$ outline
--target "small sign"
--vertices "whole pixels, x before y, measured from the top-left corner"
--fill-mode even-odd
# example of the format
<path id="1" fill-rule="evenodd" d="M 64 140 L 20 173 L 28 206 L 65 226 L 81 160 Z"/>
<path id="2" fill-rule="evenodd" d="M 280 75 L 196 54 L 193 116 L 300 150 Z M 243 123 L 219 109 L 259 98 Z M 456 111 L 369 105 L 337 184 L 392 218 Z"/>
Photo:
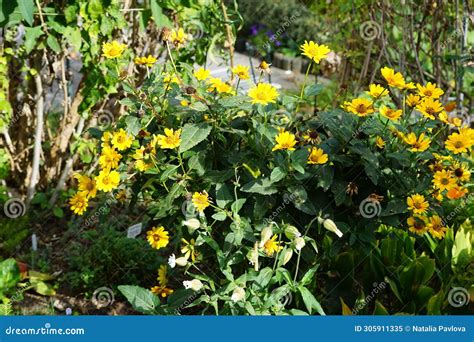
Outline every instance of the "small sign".
<path id="1" fill-rule="evenodd" d="M 138 224 L 133 225 L 128 228 L 127 231 L 127 237 L 130 238 L 134 238 L 138 236 L 142 231 L 142 223 L 138 223 Z"/>
<path id="2" fill-rule="evenodd" d="M 34 232 L 34 235 L 33 233 L 31 239 L 32 243 L 32 249 L 33 251 L 37 251 L 37 236 Z"/>

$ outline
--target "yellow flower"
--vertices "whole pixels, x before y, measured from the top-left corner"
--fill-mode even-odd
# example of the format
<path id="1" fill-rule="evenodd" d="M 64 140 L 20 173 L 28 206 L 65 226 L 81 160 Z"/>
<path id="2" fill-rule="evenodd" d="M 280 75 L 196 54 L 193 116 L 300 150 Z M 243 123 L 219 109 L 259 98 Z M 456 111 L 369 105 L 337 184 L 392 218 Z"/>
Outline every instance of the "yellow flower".
<path id="1" fill-rule="evenodd" d="M 88 201 L 87 196 L 83 193 L 79 192 L 72 196 L 69 201 L 70 207 L 70 208 L 75 214 L 82 215 L 86 210 L 88 205 Z"/>
<path id="2" fill-rule="evenodd" d="M 112 191 L 114 189 L 119 185 L 120 179 L 120 174 L 116 171 L 102 170 L 96 178 L 95 178 L 97 189 L 101 191 L 108 192 Z"/>
<path id="3" fill-rule="evenodd" d="M 210 204 L 210 202 L 209 197 L 206 191 L 202 191 L 204 192 L 195 192 L 192 197 L 192 202 L 193 204 L 199 212 L 203 212 Z"/>
<path id="4" fill-rule="evenodd" d="M 461 119 L 456 117 L 452 118 L 451 119 L 445 111 L 440 112 L 438 115 L 439 120 L 448 125 L 455 127 L 459 127 L 462 125 L 462 121 Z"/>
<path id="5" fill-rule="evenodd" d="M 145 159 L 149 159 L 151 158 L 149 154 L 144 152 L 147 150 L 144 146 L 141 146 L 140 149 L 137 149 L 132 157 L 136 160 L 135 162 L 135 166 L 139 171 L 144 172 L 150 169 L 154 166 L 152 162 L 151 161 L 147 162 L 146 161 Z"/>
<path id="6" fill-rule="evenodd" d="M 446 195 L 449 199 L 453 199 L 454 200 L 464 197 L 468 192 L 468 190 L 459 186 L 452 187 L 454 188 L 449 189 Z"/>
<path id="7" fill-rule="evenodd" d="M 232 69 L 232 73 L 237 76 L 242 80 L 246 80 L 250 78 L 249 73 L 249 68 L 248 66 L 244 66 L 239 64 Z"/>
<path id="8" fill-rule="evenodd" d="M 226 82 L 220 82 L 216 87 L 217 92 L 221 94 L 235 94 L 234 88 L 231 86 Z"/>
<path id="9" fill-rule="evenodd" d="M 117 194 L 116 192 L 115 199 L 122 203 L 124 203 L 126 201 L 127 197 L 127 193 L 125 189 L 122 190 L 120 190 Z"/>
<path id="10" fill-rule="evenodd" d="M 443 106 L 439 101 L 429 97 L 426 97 L 422 99 L 422 101 L 415 108 L 419 111 L 426 117 L 433 120 L 436 119 L 434 115 L 444 110 Z"/>
<path id="11" fill-rule="evenodd" d="M 375 141 L 376 145 L 379 149 L 383 149 L 385 146 L 385 141 L 379 136 L 377 136 Z"/>
<path id="12" fill-rule="evenodd" d="M 96 194 L 97 190 L 95 180 L 94 180 L 89 177 L 84 175 L 76 174 L 75 177 L 78 181 L 78 192 L 80 192 L 87 198 L 92 198 L 96 197 Z"/>
<path id="13" fill-rule="evenodd" d="M 374 98 L 377 98 L 385 96 L 389 94 L 388 90 L 381 86 L 382 85 L 374 84 L 370 84 L 369 87 L 369 91 L 367 91 L 365 92 Z"/>
<path id="14" fill-rule="evenodd" d="M 402 110 L 395 110 L 386 106 L 381 106 L 381 107 L 379 110 L 381 114 L 389 119 L 394 121 L 398 120 L 401 116 L 402 114 Z"/>
<path id="15" fill-rule="evenodd" d="M 469 139 L 466 135 L 459 133 L 452 133 L 452 134 L 448 136 L 448 138 L 445 143 L 445 147 L 449 150 L 456 154 L 467 152 L 471 145 Z"/>
<path id="16" fill-rule="evenodd" d="M 131 146 L 133 142 L 133 137 L 132 139 L 131 135 L 127 134 L 125 130 L 121 128 L 119 131 L 113 133 L 112 141 L 112 145 L 120 151 L 126 150 L 127 149 Z"/>
<path id="17" fill-rule="evenodd" d="M 271 64 L 267 63 L 266 61 L 262 61 L 256 69 L 261 73 L 267 73 L 269 76 L 272 72 L 270 68 Z"/>
<path id="18" fill-rule="evenodd" d="M 177 29 L 179 30 L 175 30 L 173 29 L 170 35 L 170 42 L 171 42 L 178 48 L 182 46 L 185 43 L 186 39 L 186 34 L 182 28 Z"/>
<path id="19" fill-rule="evenodd" d="M 470 180 L 471 174 L 466 164 L 456 162 L 454 165 L 452 165 L 453 174 L 458 180 L 462 182 L 466 182 Z"/>
<path id="20" fill-rule="evenodd" d="M 351 101 L 346 103 L 346 110 L 361 117 L 364 117 L 374 112 L 373 103 L 372 101 L 362 98 L 356 98 Z"/>
<path id="21" fill-rule="evenodd" d="M 197 80 L 202 81 L 206 80 L 210 75 L 210 71 L 202 67 L 195 71 L 194 71 L 193 75 L 195 76 Z"/>
<path id="22" fill-rule="evenodd" d="M 163 83 L 166 84 L 166 89 L 168 89 L 171 83 L 179 84 L 179 80 L 174 74 L 172 75 L 168 73 L 164 73 L 162 74 L 163 78 Z"/>
<path id="23" fill-rule="evenodd" d="M 434 99 L 437 99 L 441 97 L 444 93 L 443 89 L 437 88 L 437 86 L 435 82 L 434 84 L 430 82 L 429 82 L 424 86 L 420 85 L 422 84 L 417 84 L 416 86 L 418 89 L 418 94 L 422 97 L 430 97 Z"/>
<path id="24" fill-rule="evenodd" d="M 104 43 L 102 47 L 103 55 L 105 57 L 111 59 L 120 57 L 127 47 L 125 44 L 121 44 L 116 41 L 112 41 L 111 43 Z"/>
<path id="25" fill-rule="evenodd" d="M 165 298 L 175 292 L 173 291 L 175 290 L 166 287 L 164 286 L 155 286 L 150 289 L 153 294 L 163 297 L 161 298 Z"/>
<path id="26" fill-rule="evenodd" d="M 184 254 L 183 258 L 187 260 L 187 259 L 191 258 L 191 262 L 195 262 L 197 257 L 199 256 L 199 253 L 196 248 L 194 239 L 192 239 L 188 242 L 186 239 L 182 238 L 181 240 L 183 244 L 183 246 L 180 251 Z"/>
<path id="27" fill-rule="evenodd" d="M 252 98 L 252 104 L 261 104 L 265 105 L 269 103 L 275 103 L 279 95 L 275 87 L 269 84 L 265 83 L 260 83 L 248 90 L 248 96 Z"/>
<path id="28" fill-rule="evenodd" d="M 430 145 L 430 140 L 427 136 L 426 138 L 424 133 L 423 133 L 417 138 L 415 133 L 411 132 L 413 133 L 408 134 L 404 139 L 407 144 L 412 146 L 411 151 L 414 152 L 422 152 L 428 149 Z"/>
<path id="29" fill-rule="evenodd" d="M 110 143 L 112 139 L 113 134 L 109 131 L 105 131 L 102 136 L 101 139 L 102 143 L 101 145 L 103 148 L 107 146 L 107 147 L 110 146 Z"/>
<path id="30" fill-rule="evenodd" d="M 433 237 L 440 239 L 444 237 L 447 230 L 442 220 L 438 215 L 435 215 L 429 218 L 428 227 L 429 231 Z"/>
<path id="31" fill-rule="evenodd" d="M 407 84 L 404 80 L 403 84 L 401 84 L 398 88 L 401 90 L 408 90 L 415 89 L 416 87 L 414 83 L 412 82 L 408 82 Z"/>
<path id="32" fill-rule="evenodd" d="M 451 172 L 452 171 L 445 170 L 441 170 L 443 171 L 439 171 L 435 172 L 432 182 L 433 182 L 433 185 L 441 191 L 448 190 L 456 186 L 456 180 L 453 176 Z"/>
<path id="33" fill-rule="evenodd" d="M 408 197 L 407 200 L 408 209 L 414 213 L 415 214 L 422 214 L 426 212 L 430 204 L 426 201 L 424 196 L 419 194 L 415 194 Z"/>
<path id="34" fill-rule="evenodd" d="M 406 104 L 411 107 L 415 107 L 416 106 L 420 103 L 421 99 L 421 97 L 417 95 L 411 94 L 409 94 L 406 99 Z"/>
<path id="35" fill-rule="evenodd" d="M 116 148 L 106 146 L 104 147 L 103 147 L 101 156 L 99 158 L 99 165 L 100 165 L 102 169 L 110 169 L 117 168 L 118 164 L 122 157 L 115 149 Z"/>
<path id="36" fill-rule="evenodd" d="M 136 57 L 134 60 L 135 64 L 144 65 L 145 65 L 148 67 L 152 67 L 155 62 L 156 64 L 157 59 L 154 57 L 150 55 L 146 56 L 148 57 L 142 56 L 144 57 Z"/>
<path id="37" fill-rule="evenodd" d="M 463 127 L 458 129 L 460 135 L 464 136 L 467 141 L 468 146 L 471 147 L 473 144 L 474 146 L 474 129 L 473 129 L 469 127 Z"/>
<path id="38" fill-rule="evenodd" d="M 173 129 L 165 128 L 164 131 L 165 135 L 158 135 L 157 138 L 157 143 L 160 147 L 162 149 L 173 149 L 178 148 L 181 142 L 180 136 L 181 132 L 181 128 L 175 131 Z"/>
<path id="39" fill-rule="evenodd" d="M 321 148 L 313 147 L 307 150 L 311 151 L 310 152 L 307 162 L 309 164 L 323 164 L 327 163 L 328 159 L 328 155 L 324 153 L 324 152 Z"/>
<path id="40" fill-rule="evenodd" d="M 313 61 L 318 64 L 320 63 L 320 60 L 327 58 L 328 53 L 331 51 L 326 45 L 320 45 L 312 41 L 307 42 L 305 39 L 305 43 L 300 46 L 300 50 L 302 50 L 302 54 L 309 58 Z"/>
<path id="41" fill-rule="evenodd" d="M 147 233 L 147 239 L 152 248 L 159 249 L 160 249 L 167 246 L 169 242 L 169 234 L 162 225 L 159 227 L 154 227 L 150 230 Z"/>
<path id="42" fill-rule="evenodd" d="M 264 245 L 263 247 L 265 252 L 268 257 L 272 257 L 275 252 L 278 252 L 283 249 L 282 245 L 281 247 L 278 241 L 276 241 L 277 237 L 276 233 L 272 238 L 267 240 Z"/>
<path id="43" fill-rule="evenodd" d="M 294 146 L 295 146 L 297 142 L 295 138 L 295 135 L 291 133 L 284 130 L 280 130 L 279 134 L 277 135 L 275 139 L 277 144 L 273 147 L 272 151 L 288 149 L 286 150 L 295 150 Z"/>
<path id="44" fill-rule="evenodd" d="M 397 72 L 396 72 L 392 69 L 388 67 L 385 67 L 381 69 L 381 73 L 384 78 L 387 82 L 389 86 L 393 87 L 402 88 L 405 86 L 405 82 L 404 78 L 401 73 Z"/>
<path id="45" fill-rule="evenodd" d="M 167 273 L 167 266 L 165 265 L 160 265 L 159 269 L 158 270 L 158 277 L 157 279 L 160 285 L 164 287 L 166 286 L 168 282 Z"/>
<path id="46" fill-rule="evenodd" d="M 189 106 L 190 102 L 188 100 L 184 100 L 184 99 L 180 101 L 181 106 L 185 107 Z"/>
<path id="47" fill-rule="evenodd" d="M 423 217 L 408 217 L 407 222 L 409 227 L 409 231 L 421 236 L 422 235 L 427 232 L 428 228 L 426 223 L 426 219 Z"/>

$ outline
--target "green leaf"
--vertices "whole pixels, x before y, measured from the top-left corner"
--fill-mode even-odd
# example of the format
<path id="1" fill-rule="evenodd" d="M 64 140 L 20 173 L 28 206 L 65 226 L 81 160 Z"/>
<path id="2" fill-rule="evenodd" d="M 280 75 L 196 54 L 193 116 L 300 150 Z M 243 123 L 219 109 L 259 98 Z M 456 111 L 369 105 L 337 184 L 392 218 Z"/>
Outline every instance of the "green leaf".
<path id="1" fill-rule="evenodd" d="M 64 212 L 63 212 L 62 208 L 58 207 L 54 207 L 53 209 L 53 213 L 56 217 L 61 218 L 64 216 Z"/>
<path id="2" fill-rule="evenodd" d="M 304 303 L 307 309 L 310 314 L 312 313 L 313 309 L 317 311 L 320 315 L 325 315 L 325 314 L 320 304 L 316 298 L 314 296 L 307 288 L 303 286 L 299 286 L 298 289 L 301 294 Z"/>
<path id="3" fill-rule="evenodd" d="M 25 44 L 24 42 L 25 47 L 25 51 L 27 54 L 31 52 L 36 45 L 38 41 L 38 38 L 44 34 L 41 27 L 37 26 L 38 27 L 25 27 Z"/>
<path id="4" fill-rule="evenodd" d="M 217 185 L 216 183 L 216 201 L 217 205 L 221 208 L 224 208 L 225 206 L 233 201 L 233 197 L 230 192 L 228 186 L 225 184 L 218 183 Z"/>
<path id="5" fill-rule="evenodd" d="M 311 283 L 312 280 L 319 266 L 318 264 L 307 271 L 301 280 L 301 285 L 305 286 Z"/>
<path id="6" fill-rule="evenodd" d="M 145 314 L 156 314 L 159 309 L 160 303 L 159 298 L 150 291 L 141 287 L 137 286 L 122 285 L 117 287 L 121 292 L 128 300 L 135 310 Z"/>
<path id="7" fill-rule="evenodd" d="M 183 126 L 181 137 L 181 143 L 179 147 L 179 152 L 181 153 L 186 151 L 192 148 L 207 138 L 211 131 L 212 127 L 206 124 L 187 124 Z"/>
<path id="8" fill-rule="evenodd" d="M 275 183 L 281 180 L 286 176 L 286 172 L 283 168 L 279 167 L 277 167 L 273 169 L 270 176 L 270 179 L 272 183 Z"/>
<path id="9" fill-rule="evenodd" d="M 34 11 L 36 7 L 33 0 L 18 0 L 19 9 L 22 16 L 25 21 L 31 26 L 33 24 L 34 16 L 33 18 Z"/>
<path id="10" fill-rule="evenodd" d="M 58 41 L 54 36 L 50 35 L 48 35 L 47 42 L 47 44 L 54 52 L 59 53 L 61 52 L 61 48 Z"/>
<path id="11" fill-rule="evenodd" d="M 234 214 L 238 214 L 238 213 L 241 209 L 245 203 L 247 199 L 245 198 L 241 198 L 232 203 L 231 208 L 231 209 Z"/>
<path id="12" fill-rule="evenodd" d="M 244 185 L 241 189 L 244 192 L 254 193 L 258 193 L 264 195 L 270 195 L 278 192 L 278 190 L 268 178 L 261 178 L 263 179 L 254 180 Z"/>
<path id="13" fill-rule="evenodd" d="M 323 86 L 320 84 L 312 84 L 314 85 L 307 86 L 304 91 L 304 95 L 307 97 L 315 96 L 316 95 L 320 94 L 323 89 Z"/>
<path id="14" fill-rule="evenodd" d="M 224 211 L 220 211 L 212 215 L 212 218 L 218 221 L 225 221 L 225 220 L 227 217 L 226 213 Z"/>
<path id="15" fill-rule="evenodd" d="M 261 288 L 265 288 L 271 280 L 273 273 L 272 269 L 268 267 L 265 268 L 259 271 L 259 273 L 255 281 Z"/>
<path id="16" fill-rule="evenodd" d="M 389 313 L 387 309 L 377 300 L 376 300 L 373 314 L 376 315 L 389 315 Z"/>
<path id="17" fill-rule="evenodd" d="M 35 282 L 37 283 L 32 284 L 33 288 L 38 294 L 46 296 L 52 296 L 56 294 L 56 292 L 52 286 L 42 281 Z"/>
<path id="18" fill-rule="evenodd" d="M 20 271 L 15 259 L 9 258 L 0 263 L 0 297 L 16 286 L 16 285 L 20 280 Z"/>
<path id="19" fill-rule="evenodd" d="M 152 13 L 153 18 L 158 28 L 167 27 L 172 28 L 173 26 L 167 16 L 163 14 L 162 8 L 158 5 L 158 0 L 150 0 L 150 5 Z"/>

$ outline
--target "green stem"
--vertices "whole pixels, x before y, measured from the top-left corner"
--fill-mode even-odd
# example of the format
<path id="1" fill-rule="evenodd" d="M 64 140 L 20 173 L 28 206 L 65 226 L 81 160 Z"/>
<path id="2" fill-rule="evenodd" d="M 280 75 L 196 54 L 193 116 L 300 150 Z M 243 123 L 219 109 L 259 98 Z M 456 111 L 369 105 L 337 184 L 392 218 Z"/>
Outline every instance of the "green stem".
<path id="1" fill-rule="evenodd" d="M 306 71 L 306 72 L 304 80 L 300 94 L 298 104 L 296 110 L 296 112 L 298 112 L 303 96 L 306 85 L 307 80 L 310 70 L 310 69 L 312 65 L 312 60 L 311 60 Z"/>

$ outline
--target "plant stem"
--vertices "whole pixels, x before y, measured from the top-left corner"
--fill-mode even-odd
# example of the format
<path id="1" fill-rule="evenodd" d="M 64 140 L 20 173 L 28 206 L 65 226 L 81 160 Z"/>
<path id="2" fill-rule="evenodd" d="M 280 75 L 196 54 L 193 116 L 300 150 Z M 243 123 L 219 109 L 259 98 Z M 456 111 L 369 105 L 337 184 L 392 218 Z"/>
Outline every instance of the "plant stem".
<path id="1" fill-rule="evenodd" d="M 296 110 L 296 112 L 298 112 L 303 96 L 306 85 L 306 84 L 310 69 L 312 65 L 312 60 L 311 60 L 306 71 L 305 77 L 304 80 L 300 94 L 298 104 Z"/>

